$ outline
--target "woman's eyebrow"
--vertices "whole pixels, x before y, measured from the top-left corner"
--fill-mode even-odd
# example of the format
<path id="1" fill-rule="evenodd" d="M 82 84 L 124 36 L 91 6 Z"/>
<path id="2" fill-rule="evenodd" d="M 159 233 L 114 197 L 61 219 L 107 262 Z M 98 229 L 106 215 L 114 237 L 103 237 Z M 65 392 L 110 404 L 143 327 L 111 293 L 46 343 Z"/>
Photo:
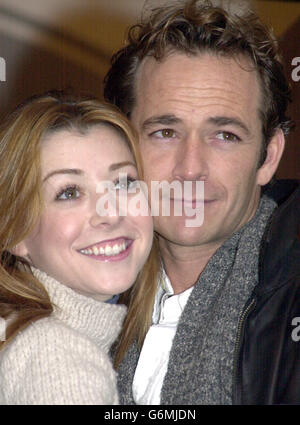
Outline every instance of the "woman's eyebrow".
<path id="1" fill-rule="evenodd" d="M 58 169 L 50 172 L 43 178 L 43 182 L 44 182 L 51 177 L 58 174 L 65 174 L 82 175 L 83 173 L 83 171 L 78 169 Z"/>
<path id="2" fill-rule="evenodd" d="M 114 163 L 109 166 L 109 171 L 113 171 L 123 167 L 130 166 L 134 166 L 132 167 L 136 168 L 136 164 L 134 162 L 130 161 L 122 161 L 124 162 Z"/>
<path id="3" fill-rule="evenodd" d="M 43 182 L 44 182 L 51 177 L 58 174 L 68 174 L 79 175 L 83 175 L 84 173 L 82 170 L 78 169 L 58 169 L 50 172 L 43 178 Z M 109 171 L 113 171 L 120 168 L 127 166 L 132 166 L 136 168 L 136 164 L 134 162 L 130 161 L 124 161 L 122 162 L 110 164 Z"/>

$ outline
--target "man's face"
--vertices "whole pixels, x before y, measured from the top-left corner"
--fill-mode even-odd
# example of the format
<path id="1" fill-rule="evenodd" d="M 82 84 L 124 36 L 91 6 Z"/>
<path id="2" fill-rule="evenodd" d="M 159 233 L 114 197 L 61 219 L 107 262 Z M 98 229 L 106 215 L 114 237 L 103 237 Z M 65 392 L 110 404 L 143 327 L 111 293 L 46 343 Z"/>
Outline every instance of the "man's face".
<path id="1" fill-rule="evenodd" d="M 150 188 L 151 181 L 179 182 L 183 185 L 184 181 L 191 182 L 193 187 L 193 207 L 197 207 L 198 196 L 195 189 L 197 181 L 204 181 L 204 221 L 201 227 L 186 227 L 186 215 L 176 216 L 172 213 L 175 202 L 184 202 L 184 194 L 180 200 L 171 195 L 171 215 L 154 217 L 155 229 L 161 237 L 173 244 L 184 246 L 219 246 L 232 234 L 253 217 L 258 205 L 260 194 L 260 186 L 266 184 L 271 177 L 270 172 L 263 167 L 258 170 L 262 141 L 261 122 L 259 116 L 259 108 L 261 100 L 260 88 L 255 71 L 249 71 L 250 67 L 246 58 L 240 58 L 239 62 L 231 58 L 222 57 L 211 54 L 202 54 L 191 56 L 179 53 L 172 53 L 160 62 L 150 57 L 145 59 L 138 72 L 136 83 L 136 105 L 132 113 L 132 121 L 140 136 L 140 146 L 145 168 L 145 178 Z"/>

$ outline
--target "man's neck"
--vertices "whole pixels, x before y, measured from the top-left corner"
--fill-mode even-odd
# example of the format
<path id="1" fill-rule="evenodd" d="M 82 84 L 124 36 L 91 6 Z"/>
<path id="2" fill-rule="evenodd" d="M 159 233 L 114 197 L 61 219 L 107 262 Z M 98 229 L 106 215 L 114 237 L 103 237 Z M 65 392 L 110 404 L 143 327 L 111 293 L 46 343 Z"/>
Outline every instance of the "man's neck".
<path id="1" fill-rule="evenodd" d="M 179 294 L 194 285 L 210 259 L 214 254 L 221 244 L 212 246 L 191 246 L 191 247 L 176 245 L 160 237 L 160 249 L 164 264 L 165 270 L 171 282 L 175 294 Z"/>

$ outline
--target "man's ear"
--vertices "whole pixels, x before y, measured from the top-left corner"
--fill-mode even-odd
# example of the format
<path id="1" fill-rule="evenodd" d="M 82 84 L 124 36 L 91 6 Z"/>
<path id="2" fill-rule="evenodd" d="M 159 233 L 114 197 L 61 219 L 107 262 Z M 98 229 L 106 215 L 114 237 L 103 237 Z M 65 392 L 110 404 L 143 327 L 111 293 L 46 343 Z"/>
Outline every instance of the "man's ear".
<path id="1" fill-rule="evenodd" d="M 258 185 L 263 186 L 270 182 L 275 173 L 277 169 L 283 153 L 285 145 L 285 138 L 283 133 L 281 129 L 278 129 L 275 134 L 270 141 L 267 147 L 267 153 L 266 158 L 262 166 L 258 169 L 256 178 Z"/>

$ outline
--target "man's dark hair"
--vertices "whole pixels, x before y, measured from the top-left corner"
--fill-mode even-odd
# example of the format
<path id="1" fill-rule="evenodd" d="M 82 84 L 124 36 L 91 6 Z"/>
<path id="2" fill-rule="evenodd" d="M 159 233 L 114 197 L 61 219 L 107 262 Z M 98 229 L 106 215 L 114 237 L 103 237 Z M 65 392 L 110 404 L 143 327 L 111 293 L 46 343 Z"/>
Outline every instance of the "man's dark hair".
<path id="1" fill-rule="evenodd" d="M 259 113 L 262 121 L 263 151 L 278 128 L 282 129 L 286 136 L 292 124 L 286 115 L 287 106 L 290 99 L 290 89 L 284 74 L 277 43 L 272 33 L 259 19 L 252 11 L 242 16 L 230 14 L 221 8 L 213 7 L 209 1 L 197 0 L 187 0 L 179 3 L 154 9 L 148 17 L 129 29 L 127 44 L 112 57 L 111 67 L 104 80 L 104 98 L 117 106 L 129 117 L 136 102 L 135 84 L 137 71 L 144 58 L 150 56 L 159 61 L 172 52 L 184 53 L 188 55 L 195 55 L 200 53 L 211 52 L 217 55 L 232 57 L 237 60 L 241 55 L 250 59 L 251 68 L 257 71 L 262 94 Z"/>

